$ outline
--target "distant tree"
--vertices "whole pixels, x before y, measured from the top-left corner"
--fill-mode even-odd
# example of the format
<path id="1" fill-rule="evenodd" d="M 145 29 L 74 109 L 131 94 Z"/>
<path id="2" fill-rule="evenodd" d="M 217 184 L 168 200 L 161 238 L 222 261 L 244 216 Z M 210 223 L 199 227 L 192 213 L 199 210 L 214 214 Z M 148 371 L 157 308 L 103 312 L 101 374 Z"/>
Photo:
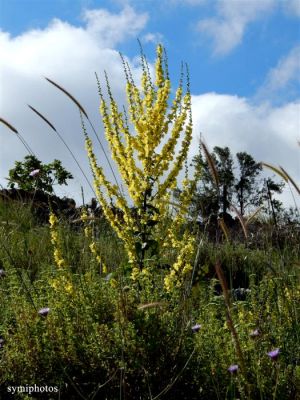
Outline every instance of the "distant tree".
<path id="1" fill-rule="evenodd" d="M 268 212 L 271 210 L 273 217 L 281 210 L 282 204 L 279 200 L 275 199 L 274 195 L 281 193 L 284 184 L 279 184 L 275 182 L 270 178 L 263 180 L 261 178 L 262 169 L 261 164 L 256 162 L 252 156 L 245 152 L 238 152 L 236 155 L 236 168 L 234 165 L 234 160 L 228 147 L 215 147 L 210 155 L 216 173 L 218 177 L 218 184 L 215 183 L 214 173 L 207 156 L 200 150 L 199 154 L 194 157 L 193 164 L 195 168 L 201 177 L 194 198 L 192 209 L 193 216 L 198 215 L 205 219 L 213 215 L 217 216 L 221 213 L 225 216 L 232 203 L 237 208 L 242 216 L 264 203 L 269 204 Z"/>
<path id="2" fill-rule="evenodd" d="M 275 225 L 277 225 L 278 219 L 279 216 L 283 215 L 284 211 L 282 202 L 275 198 L 276 194 L 281 194 L 285 183 L 276 183 L 272 178 L 267 178 L 263 180 L 263 185 L 260 192 L 261 204 L 266 204 L 264 207 L 264 211 L 271 216 Z"/>
<path id="3" fill-rule="evenodd" d="M 51 195 L 53 192 L 53 187 L 55 184 L 62 185 L 67 185 L 67 180 L 74 177 L 62 166 L 61 161 L 55 159 L 52 163 L 44 164 L 33 155 L 26 155 L 23 162 L 19 161 L 15 161 L 15 167 L 9 170 L 8 187 L 14 188 L 16 184 L 18 188 L 29 191 L 36 190 L 40 190 Z"/>
<path id="4" fill-rule="evenodd" d="M 236 204 L 238 208 L 241 215 L 244 215 L 247 207 L 254 206 L 258 206 L 260 203 L 260 197 L 259 183 L 257 179 L 262 171 L 262 166 L 254 160 L 252 156 L 245 152 L 238 152 L 236 156 L 238 164 L 239 173 L 235 180 L 235 184 L 234 184 Z"/>
<path id="5" fill-rule="evenodd" d="M 233 170 L 233 159 L 228 147 L 223 148 L 216 146 L 211 155 L 214 165 L 215 165 L 218 177 L 218 185 L 214 182 L 210 165 L 201 152 L 193 159 L 193 165 L 200 171 L 201 177 L 194 200 L 202 210 L 202 214 L 204 217 L 221 212 L 225 213 L 227 212 L 231 202 L 233 193 L 234 175 Z"/>

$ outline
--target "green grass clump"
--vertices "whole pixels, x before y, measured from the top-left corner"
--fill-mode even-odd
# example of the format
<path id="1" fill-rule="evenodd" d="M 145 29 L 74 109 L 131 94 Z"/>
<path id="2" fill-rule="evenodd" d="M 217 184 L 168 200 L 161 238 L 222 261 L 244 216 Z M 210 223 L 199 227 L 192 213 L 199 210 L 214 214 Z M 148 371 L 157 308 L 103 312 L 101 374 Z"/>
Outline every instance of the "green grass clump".
<path id="1" fill-rule="evenodd" d="M 102 274 L 99 266 L 89 250 L 82 226 L 71 224 L 62 219 L 59 228 L 67 267 L 59 269 L 55 266 L 49 226 L 37 223 L 26 206 L 17 208 L 3 201 L 0 205 L 0 255 L 2 274 L 0 280 L 0 335 L 2 340 L 0 351 L 0 397 L 7 398 L 7 387 L 22 385 L 57 386 L 60 394 L 34 393 L 29 398 L 43 399 L 52 398 L 73 399 L 153 399 L 157 398 L 174 399 L 298 399 L 300 394 L 299 323 L 300 291 L 299 278 L 299 266 L 295 253 L 285 249 L 283 254 L 274 248 L 252 249 L 245 244 L 214 244 L 202 241 L 194 285 L 189 292 L 190 279 L 184 287 L 167 293 L 164 288 L 164 267 L 136 283 L 132 281 L 122 245 L 104 221 L 96 225 L 95 240 L 108 269 L 107 274 Z M 221 261 L 231 295 L 229 309 L 225 307 L 225 300 L 213 270 L 216 259 Z M 237 272 L 243 272 L 246 291 L 241 301 L 235 298 L 233 289 Z M 227 322 L 228 311 L 238 336 L 245 367 L 244 372 L 233 341 L 232 331 Z M 279 357 L 273 361 L 267 353 L 280 348 Z M 230 365 L 239 365 L 236 373 L 227 371 Z M 14 398 L 27 399 L 26 394 L 18 393 Z M 49 308 L 49 312 L 40 315 L 42 308 Z"/>

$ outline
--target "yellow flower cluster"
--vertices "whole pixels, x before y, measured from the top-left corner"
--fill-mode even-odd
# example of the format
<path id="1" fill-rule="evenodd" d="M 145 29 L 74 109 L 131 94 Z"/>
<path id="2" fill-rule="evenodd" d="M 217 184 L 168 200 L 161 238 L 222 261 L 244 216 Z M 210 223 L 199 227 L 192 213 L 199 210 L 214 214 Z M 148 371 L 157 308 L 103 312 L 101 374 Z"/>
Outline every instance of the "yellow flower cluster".
<path id="1" fill-rule="evenodd" d="M 129 262 L 133 264 L 137 264 L 137 259 L 135 255 L 135 251 L 132 232 L 136 230 L 137 226 L 132 216 L 129 208 L 124 197 L 119 192 L 117 186 L 112 184 L 106 179 L 102 168 L 98 166 L 90 138 L 86 137 L 85 143 L 90 163 L 94 176 L 94 186 L 98 201 L 102 207 L 104 214 L 114 230 L 115 230 L 119 238 L 123 240 L 129 258 Z M 123 216 L 124 220 L 122 221 L 117 214 L 115 215 L 104 194 L 102 188 L 106 188 L 106 193 L 111 200 L 113 196 L 117 201 L 117 205 L 124 214 Z"/>
<path id="2" fill-rule="evenodd" d="M 58 220 L 54 213 L 52 211 L 50 214 L 49 220 L 50 226 L 51 242 L 54 248 L 54 259 L 56 264 L 58 268 L 62 268 L 66 266 L 66 263 L 63 257 L 62 250 L 62 245 L 58 230 Z"/>
<path id="3" fill-rule="evenodd" d="M 71 282 L 70 283 L 70 279 L 63 275 L 59 278 L 56 278 L 52 280 L 50 284 L 52 288 L 59 292 L 62 290 L 71 295 L 72 294 L 74 294 L 74 288 Z"/>
<path id="4" fill-rule="evenodd" d="M 195 239 L 193 236 L 189 236 L 187 232 L 184 235 L 176 262 L 173 265 L 170 271 L 166 276 L 164 280 L 165 287 L 167 292 L 171 292 L 174 287 L 180 287 L 182 284 L 186 275 L 192 271 L 192 261 L 194 253 Z"/>
<path id="5" fill-rule="evenodd" d="M 185 95 L 181 78 L 179 88 L 175 92 L 173 103 L 169 104 L 171 93 L 171 83 L 168 75 L 167 60 L 163 48 L 160 44 L 157 48 L 157 57 L 155 65 L 155 79 L 153 84 L 146 59 L 142 56 L 142 72 L 141 87 L 136 86 L 128 66 L 123 59 L 126 82 L 129 117 L 128 119 L 125 111 L 120 111 L 112 95 L 109 83 L 107 84 L 109 103 L 100 92 L 100 111 L 103 121 L 105 135 L 110 147 L 112 157 L 117 166 L 126 190 L 126 194 L 122 194 L 117 185 L 113 184 L 107 180 L 102 168 L 98 164 L 94 151 L 92 142 L 86 133 L 85 144 L 94 179 L 94 185 L 97 198 L 107 219 L 123 243 L 132 267 L 132 278 L 137 279 L 139 274 L 145 266 L 141 259 L 146 253 L 137 250 L 136 242 L 138 237 L 144 238 L 142 244 L 149 238 L 154 238 L 159 244 L 165 240 L 160 225 L 169 213 L 169 207 L 168 203 L 171 191 L 178 186 L 178 176 L 187 157 L 192 137 L 191 98 L 188 81 Z M 191 198 L 189 185 L 184 183 L 181 208 L 170 227 L 167 239 L 178 252 L 178 258 L 172 269 L 171 273 L 185 275 L 190 268 L 188 259 L 192 246 L 192 239 L 177 240 L 179 228 L 182 223 L 187 212 L 189 202 Z M 113 212 L 112 203 L 122 212 L 117 214 Z M 131 210 L 131 204 L 137 211 L 134 216 Z M 157 211 L 149 212 L 150 206 Z M 130 131 L 129 125 L 133 127 L 134 132 Z M 92 253 L 96 247 L 92 245 L 91 249 Z M 177 152 L 179 142 L 181 146 Z"/>
<path id="6" fill-rule="evenodd" d="M 87 211 L 84 207 L 81 213 L 81 220 L 84 224 L 84 234 L 89 244 L 89 248 L 93 256 L 97 263 L 97 264 L 101 266 L 101 272 L 103 273 L 107 273 L 107 269 L 106 265 L 103 261 L 97 249 L 97 248 L 94 237 L 93 232 L 92 226 L 88 223 L 89 218 L 88 217 Z"/>

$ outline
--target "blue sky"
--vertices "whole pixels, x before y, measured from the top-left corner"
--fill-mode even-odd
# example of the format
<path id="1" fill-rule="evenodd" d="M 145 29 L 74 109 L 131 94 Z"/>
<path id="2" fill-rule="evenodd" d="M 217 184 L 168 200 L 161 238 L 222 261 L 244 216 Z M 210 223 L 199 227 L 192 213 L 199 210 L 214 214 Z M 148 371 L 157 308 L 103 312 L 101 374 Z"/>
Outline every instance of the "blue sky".
<path id="1" fill-rule="evenodd" d="M 154 61 L 156 44 L 161 41 L 167 49 L 172 80 L 177 81 L 181 61 L 187 62 L 190 69 L 195 133 L 191 152 L 195 154 L 200 131 L 204 136 L 209 145 L 228 145 L 235 151 L 247 150 L 259 160 L 284 165 L 300 181 L 299 148 L 296 143 L 300 136 L 300 0 L 59 0 L 0 0 L 0 82 L 2 89 L 0 100 L 1 116 L 22 128 L 24 135 L 30 143 L 34 142 L 42 158 L 64 157 L 63 150 L 53 143 L 47 134 L 41 137 L 36 131 L 45 129 L 27 110 L 25 105 L 31 101 L 41 106 L 43 112 L 57 120 L 61 130 L 73 144 L 82 163 L 87 166 L 81 140 L 71 133 L 79 128 L 76 112 L 51 88 L 45 85 L 42 76 L 48 75 L 68 89 L 88 106 L 96 124 L 98 120 L 96 90 L 93 74 L 95 70 L 101 74 L 105 68 L 111 77 L 113 88 L 119 101 L 124 101 L 123 91 L 124 87 L 118 55 L 119 50 L 129 59 L 135 75 L 139 74 L 137 37 L 141 40 L 150 62 Z M 0 126 L 0 140 L 2 147 L 2 163 L 0 171 L 0 181 L 4 182 L 7 171 L 17 157 L 22 157 L 22 150 L 15 147 L 12 136 L 8 138 Z M 75 193 L 82 182 L 79 175 L 69 194 Z M 64 122 L 56 116 L 63 112 Z M 71 161 L 66 161 L 68 168 L 73 168 Z"/>
<path id="2" fill-rule="evenodd" d="M 200 21 L 216 17 L 218 6 L 218 1 L 176 0 L 171 1 L 151 0 L 142 0 L 134 2 L 89 0 L 1 0 L 1 10 L 0 25 L 2 30 L 8 32 L 13 36 L 17 36 L 30 29 L 45 29 L 52 18 L 58 18 L 76 26 L 83 26 L 82 13 L 84 9 L 92 9 L 103 8 L 117 14 L 125 4 L 132 4 L 138 13 L 148 13 L 148 22 L 143 30 L 136 36 L 142 38 L 150 32 L 155 34 L 166 45 L 171 62 L 170 66 L 174 76 L 181 61 L 187 61 L 191 71 L 193 90 L 198 93 L 212 91 L 249 96 L 253 96 L 258 88 L 262 85 L 269 70 L 294 47 L 300 42 L 299 5 L 297 10 L 297 1 L 283 0 L 277 0 L 266 6 L 262 16 L 258 11 L 257 18 L 246 24 L 242 42 L 226 54 L 214 54 L 212 40 L 196 28 Z M 120 50 L 130 57 L 136 55 L 138 46 L 134 37 L 119 46 Z M 299 82 L 294 81 L 295 86 L 285 96 L 285 100 L 296 98 L 299 93 Z M 233 8 L 239 3 L 247 3 L 249 0 L 227 0 Z M 153 43 L 147 44 L 144 39 L 144 47 L 153 56 Z"/>

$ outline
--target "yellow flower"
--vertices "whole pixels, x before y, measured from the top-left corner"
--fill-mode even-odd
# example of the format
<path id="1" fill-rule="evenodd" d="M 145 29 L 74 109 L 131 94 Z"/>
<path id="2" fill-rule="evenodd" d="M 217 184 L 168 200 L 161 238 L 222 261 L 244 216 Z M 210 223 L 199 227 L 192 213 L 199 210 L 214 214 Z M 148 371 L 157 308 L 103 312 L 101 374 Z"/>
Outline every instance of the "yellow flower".
<path id="1" fill-rule="evenodd" d="M 50 286 L 57 291 L 61 292 L 62 291 L 63 291 L 69 294 L 74 294 L 74 288 L 72 284 L 68 278 L 64 275 L 58 278 L 54 278 L 50 283 Z"/>
<path id="2" fill-rule="evenodd" d="M 63 257 L 62 248 L 62 243 L 57 229 L 58 221 L 57 217 L 52 213 L 50 213 L 49 220 L 50 226 L 51 242 L 54 248 L 54 253 L 53 251 L 54 259 L 54 260 L 58 268 L 62 268 L 66 266 L 66 263 Z"/>
<path id="3" fill-rule="evenodd" d="M 136 245 L 137 237 L 153 239 L 166 249 L 168 244 L 177 251 L 178 257 L 170 272 L 170 277 L 166 279 L 167 285 L 179 284 L 191 268 L 191 240 L 183 239 L 180 230 L 187 214 L 192 195 L 192 183 L 183 181 L 183 192 L 180 200 L 181 206 L 174 215 L 171 215 L 169 201 L 172 190 L 178 186 L 178 177 L 187 157 L 192 137 L 191 98 L 188 81 L 185 94 L 184 91 L 182 77 L 174 99 L 171 104 L 170 97 L 172 90 L 167 67 L 167 61 L 163 46 L 158 45 L 155 66 L 155 82 L 153 83 L 145 60 L 142 56 L 142 71 L 141 86 L 136 85 L 125 61 L 124 66 L 126 81 L 126 89 L 129 115 L 124 111 L 120 111 L 108 85 L 108 101 L 101 95 L 99 110 L 103 121 L 104 131 L 111 153 L 123 183 L 124 193 L 117 185 L 110 182 L 105 175 L 103 169 L 98 163 L 91 140 L 85 132 L 85 145 L 94 178 L 95 193 L 105 216 L 118 236 L 123 242 L 132 270 L 132 279 L 137 279 L 140 273 L 146 273 L 144 262 Z M 101 257 L 92 238 L 90 242 L 90 250 L 99 262 Z M 167 218 L 171 221 L 166 236 L 163 224 Z M 115 214 L 111 209 L 112 203 L 122 212 Z M 84 236 L 92 235 L 86 227 Z M 132 205 L 137 210 L 133 216 Z"/>

